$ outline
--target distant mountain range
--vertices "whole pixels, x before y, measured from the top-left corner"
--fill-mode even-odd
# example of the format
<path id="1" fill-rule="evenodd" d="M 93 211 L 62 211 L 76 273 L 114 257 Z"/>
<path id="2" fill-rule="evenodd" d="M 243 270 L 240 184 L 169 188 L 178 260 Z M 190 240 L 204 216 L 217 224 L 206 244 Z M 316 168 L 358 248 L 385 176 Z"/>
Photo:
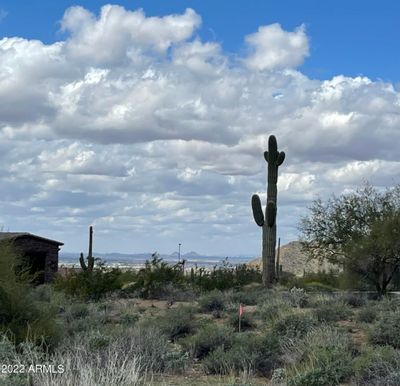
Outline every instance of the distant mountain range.
<path id="1" fill-rule="evenodd" d="M 134 254 L 112 253 L 94 253 L 95 256 L 100 258 L 109 264 L 130 265 L 137 265 L 144 264 L 146 260 L 151 260 L 152 253 L 138 253 Z M 194 251 L 191 251 L 186 253 L 181 253 L 180 258 L 187 260 L 187 266 L 195 265 L 195 264 L 207 266 L 219 265 L 227 256 L 212 256 L 202 255 Z M 79 253 L 67 252 L 60 252 L 59 259 L 61 264 L 75 264 L 79 265 Z M 255 256 L 233 256 L 228 258 L 228 262 L 235 265 L 238 264 L 246 263 Z M 167 262 L 173 263 L 174 262 L 178 262 L 179 258 L 179 253 L 176 251 L 170 254 L 159 254 L 161 258 Z"/>
<path id="2" fill-rule="evenodd" d="M 305 272 L 309 272 L 328 271 L 334 267 L 326 263 L 319 263 L 315 261 L 309 261 L 307 257 L 301 249 L 301 245 L 299 241 L 293 241 L 280 247 L 280 261 L 284 271 L 293 273 L 296 275 L 301 275 Z M 152 253 L 127 254 L 119 253 L 95 253 L 95 256 L 100 258 L 110 265 L 124 266 L 141 265 L 151 259 Z M 190 267 L 195 265 L 209 267 L 221 265 L 226 256 L 212 256 L 202 255 L 194 251 L 185 253 L 181 253 L 180 258 L 186 260 L 186 267 Z M 246 263 L 254 267 L 261 267 L 261 257 L 254 259 L 254 256 L 229 256 L 227 262 L 233 265 Z M 59 261 L 61 265 L 66 264 L 70 265 L 74 264 L 79 266 L 79 253 L 75 253 L 61 252 Z M 165 261 L 171 263 L 176 263 L 179 259 L 179 253 L 176 251 L 170 254 L 159 254 Z"/>

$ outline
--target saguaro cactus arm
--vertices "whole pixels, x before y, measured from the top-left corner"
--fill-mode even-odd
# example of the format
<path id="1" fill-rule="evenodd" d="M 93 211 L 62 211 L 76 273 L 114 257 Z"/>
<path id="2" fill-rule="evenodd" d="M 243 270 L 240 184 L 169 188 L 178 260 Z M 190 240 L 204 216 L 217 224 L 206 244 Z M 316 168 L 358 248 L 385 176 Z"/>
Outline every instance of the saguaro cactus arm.
<path id="1" fill-rule="evenodd" d="M 260 227 L 264 225 L 264 216 L 262 208 L 261 201 L 258 195 L 256 194 L 252 196 L 251 204 L 252 203 L 253 216 L 256 223 Z"/>
<path id="2" fill-rule="evenodd" d="M 86 270 L 88 269 L 85 262 L 83 253 L 80 253 L 80 257 L 79 259 L 81 267 L 84 271 L 88 271 Z"/>
<path id="3" fill-rule="evenodd" d="M 285 154 L 283 151 L 279 153 L 277 160 L 277 166 L 279 166 L 284 162 L 285 158 Z"/>

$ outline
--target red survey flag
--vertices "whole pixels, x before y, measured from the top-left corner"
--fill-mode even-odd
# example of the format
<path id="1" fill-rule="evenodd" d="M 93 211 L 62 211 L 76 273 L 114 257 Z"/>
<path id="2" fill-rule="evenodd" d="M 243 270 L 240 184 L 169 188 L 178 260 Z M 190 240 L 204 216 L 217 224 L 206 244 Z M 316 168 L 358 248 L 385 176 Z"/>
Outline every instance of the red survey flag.
<path id="1" fill-rule="evenodd" d="M 239 316 L 241 316 L 243 314 L 244 310 L 243 306 L 241 303 L 239 306 Z"/>

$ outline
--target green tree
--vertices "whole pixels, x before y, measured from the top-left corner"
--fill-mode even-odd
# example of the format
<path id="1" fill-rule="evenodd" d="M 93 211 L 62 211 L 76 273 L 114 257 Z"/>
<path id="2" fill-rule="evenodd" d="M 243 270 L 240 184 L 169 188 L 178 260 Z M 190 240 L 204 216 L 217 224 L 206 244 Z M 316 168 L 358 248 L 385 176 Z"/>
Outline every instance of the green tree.
<path id="1" fill-rule="evenodd" d="M 373 284 L 380 295 L 384 295 L 393 277 L 399 269 L 400 265 L 400 211 L 385 218 L 377 220 L 371 225 L 369 234 L 354 239 L 345 246 L 345 253 L 347 257 L 347 267 L 353 272 L 359 275 L 364 279 Z"/>
<path id="2" fill-rule="evenodd" d="M 331 197 L 325 203 L 320 199 L 315 200 L 311 205 L 309 214 L 302 218 L 299 226 L 303 247 L 311 259 L 326 260 L 331 263 L 340 265 L 350 271 L 360 275 L 374 285 L 380 294 L 384 293 L 393 275 L 399 269 L 395 251 L 400 232 L 395 226 L 400 212 L 400 185 L 380 191 L 367 184 L 365 184 L 354 192 Z M 389 251 L 388 245 L 392 246 Z"/>

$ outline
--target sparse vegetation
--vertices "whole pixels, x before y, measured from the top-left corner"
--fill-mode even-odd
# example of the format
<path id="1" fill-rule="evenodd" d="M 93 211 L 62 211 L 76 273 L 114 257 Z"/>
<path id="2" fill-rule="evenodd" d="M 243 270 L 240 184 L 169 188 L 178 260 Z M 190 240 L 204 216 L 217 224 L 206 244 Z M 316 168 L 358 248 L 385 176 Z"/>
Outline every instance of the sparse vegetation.
<path id="1" fill-rule="evenodd" d="M 348 306 L 340 299 L 333 299 L 326 302 L 321 303 L 318 307 L 314 309 L 314 314 L 320 322 L 335 322 L 341 320 L 347 319 L 352 313 Z"/>
<path id="2" fill-rule="evenodd" d="M 383 313 L 381 317 L 374 325 L 370 332 L 370 340 L 373 344 L 380 345 L 390 345 L 398 349 L 400 348 L 400 310 L 395 311 L 387 313 Z"/>
<path id="3" fill-rule="evenodd" d="M 29 380 L 15 374 L 1 377 L 2 384 L 15 386 L 42 385 L 77 386 L 85 382 L 102 385 L 139 385 L 182 384 L 201 375 L 211 384 L 240 384 L 238 380 L 245 380 L 245 384 L 265 384 L 271 381 L 274 386 L 373 385 L 397 385 L 399 371 L 398 350 L 400 346 L 400 299 L 393 297 L 370 301 L 363 294 L 337 291 L 321 291 L 319 287 L 336 285 L 331 274 L 312 275 L 299 286 L 265 289 L 258 279 L 251 285 L 245 279 L 238 288 L 239 278 L 229 287 L 226 282 L 239 272 L 244 278 L 244 271 L 236 271 L 226 264 L 214 271 L 224 291 L 207 285 L 199 286 L 200 274 L 202 281 L 207 275 L 204 271 L 196 270 L 185 275 L 180 268 L 166 264 L 156 256 L 142 270 L 126 272 L 108 269 L 100 264 L 90 272 L 76 272 L 64 278 L 58 278 L 54 284 L 31 287 L 22 277 L 14 276 L 15 287 L 25 291 L 26 297 L 13 311 L 25 316 L 28 309 L 30 317 L 43 308 L 48 312 L 46 321 L 40 319 L 43 326 L 58 327 L 54 332 L 30 321 L 24 325 L 35 329 L 35 340 L 17 323 L 8 323 L 6 318 L 11 309 L 1 307 L 2 333 L 0 347 L 0 357 L 16 363 L 38 360 L 64 364 L 69 368 L 79 366 L 80 370 L 54 376 L 37 374 Z M 113 372 L 104 372 L 99 363 L 112 366 Z M 239 303 L 244 305 L 239 333 Z M 308 288 L 316 278 L 320 280 L 312 291 Z M 4 276 L 1 289 L 12 288 L 6 285 Z"/>

